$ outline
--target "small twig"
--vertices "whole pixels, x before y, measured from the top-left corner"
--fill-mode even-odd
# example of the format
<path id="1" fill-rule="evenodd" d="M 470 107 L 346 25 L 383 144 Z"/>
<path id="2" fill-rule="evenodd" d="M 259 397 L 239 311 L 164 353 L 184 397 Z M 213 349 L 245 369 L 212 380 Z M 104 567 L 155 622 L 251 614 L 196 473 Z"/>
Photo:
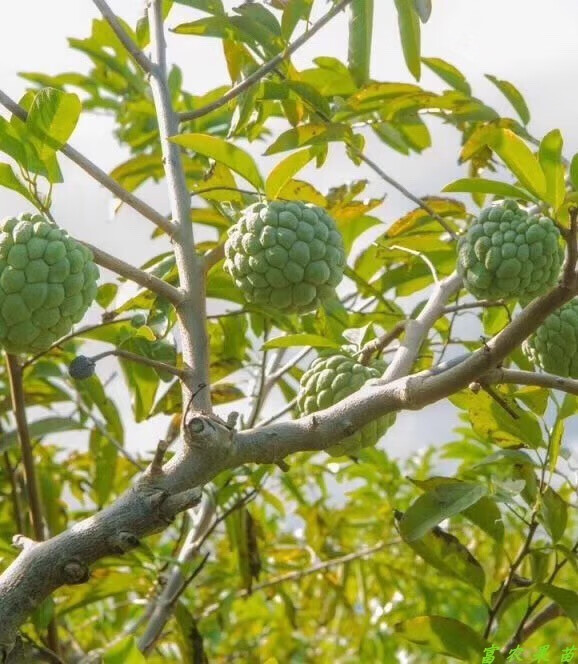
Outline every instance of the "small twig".
<path id="1" fill-rule="evenodd" d="M 385 249 L 392 250 L 396 250 L 407 253 L 414 256 L 419 257 L 426 265 L 429 269 L 432 275 L 434 282 L 438 284 L 439 279 L 437 271 L 434 265 L 430 259 L 422 252 L 414 250 L 398 245 L 391 245 Z"/>
<path id="2" fill-rule="evenodd" d="M 163 297 L 164 297 L 177 307 L 182 300 L 182 294 L 180 290 L 159 278 L 140 269 L 112 255 L 89 243 L 82 241 L 78 241 L 92 251 L 95 262 L 101 266 L 110 270 L 121 276 L 126 278 Z"/>
<path id="3" fill-rule="evenodd" d="M 379 337 L 367 343 L 359 352 L 359 362 L 364 365 L 368 364 L 372 356 L 381 352 L 393 341 L 401 336 L 401 335 L 405 329 L 407 321 L 403 320 L 397 323 L 390 331 L 385 333 Z"/>
<path id="4" fill-rule="evenodd" d="M 564 613 L 562 612 L 556 613 L 554 607 L 561 609 L 557 604 L 551 604 L 538 614 L 528 623 L 527 622 L 534 611 L 545 598 L 544 594 L 540 594 L 537 599 L 528 606 L 514 634 L 505 648 L 506 653 L 517 644 L 521 644 L 530 637 L 533 633 L 547 622 Z M 547 580 L 548 584 L 552 584 L 557 575 L 568 562 L 568 558 L 565 558 L 556 564 L 552 572 Z M 578 541 L 572 548 L 572 553 L 578 552 Z"/>
<path id="5" fill-rule="evenodd" d="M 530 526 L 525 540 L 518 554 L 512 563 L 510 569 L 506 578 L 499 589 L 497 597 L 489 612 L 487 624 L 483 636 L 485 640 L 488 637 L 491 631 L 494 621 L 506 598 L 515 573 L 529 551 L 532 539 L 538 525 L 535 517 L 535 513 L 533 513 Z"/>
<path id="6" fill-rule="evenodd" d="M 374 554 L 399 542 L 395 541 L 383 542 L 377 545 L 318 563 L 306 569 L 296 570 L 280 575 L 269 580 L 253 586 L 250 592 L 246 589 L 242 589 L 236 592 L 234 598 L 242 598 L 259 591 L 284 583 L 294 581 L 298 581 L 305 577 L 324 571 L 333 567 L 342 565 Z M 216 603 L 209 606 L 202 614 L 201 618 L 206 618 L 221 607 L 223 603 Z"/>
<path id="7" fill-rule="evenodd" d="M 132 318 L 121 318 L 117 319 L 104 321 L 98 324 L 85 326 L 60 339 L 53 344 L 46 350 L 39 353 L 33 356 L 24 362 L 23 361 L 22 368 L 24 369 L 55 349 L 60 347 L 65 343 L 75 338 L 83 335 L 87 333 L 105 326 L 125 322 L 130 322 Z"/>
<path id="8" fill-rule="evenodd" d="M 452 313 L 470 309 L 481 308 L 504 307 L 508 308 L 503 300 L 478 300 L 473 302 L 468 302 L 444 307 L 443 314 Z"/>
<path id="9" fill-rule="evenodd" d="M 487 385 L 483 384 L 483 382 L 479 380 L 478 382 L 481 386 L 484 391 L 501 407 L 509 414 L 512 419 L 519 419 L 519 416 L 512 408 L 503 397 L 499 394 L 491 387 Z"/>
<path id="10" fill-rule="evenodd" d="M 572 394 L 578 395 L 578 380 L 574 379 L 566 378 L 551 374 L 501 368 L 497 368 L 483 375 L 480 380 L 487 384 L 489 383 L 502 384 L 512 384 L 534 386 L 555 389 Z"/>
<path id="11" fill-rule="evenodd" d="M 289 58 L 303 45 L 308 41 L 335 16 L 349 5 L 352 0 L 342 0 L 335 5 L 303 34 L 294 41 L 282 52 L 263 65 L 239 84 L 233 87 L 224 95 L 213 102 L 198 109 L 181 113 L 179 117 L 181 122 L 187 122 L 204 116 L 224 106 L 254 85 L 275 69 L 285 60 Z"/>
<path id="12" fill-rule="evenodd" d="M 117 17 L 108 5 L 105 0 L 92 0 L 101 13 L 115 34 L 121 42 L 129 54 L 145 73 L 150 73 L 153 65 L 149 59 L 127 33 L 123 28 Z"/>
<path id="13" fill-rule="evenodd" d="M 529 622 L 525 624 L 520 632 L 516 632 L 516 634 L 501 651 L 504 654 L 508 654 L 516 645 L 520 645 L 539 629 L 549 622 L 557 617 L 564 615 L 559 605 L 552 603 L 539 613 Z"/>
<path id="14" fill-rule="evenodd" d="M 120 200 L 124 202 L 171 236 L 174 228 L 170 220 L 165 217 L 146 203 L 122 187 L 102 170 L 71 146 L 65 143 L 59 150 L 89 175 L 111 192 Z M 0 89 L 0 104 L 25 123 L 28 113 Z"/>
<path id="15" fill-rule="evenodd" d="M 450 235 L 453 240 L 457 240 L 457 236 L 445 219 L 438 214 L 422 199 L 414 195 L 406 188 L 386 173 L 381 167 L 368 157 L 360 150 L 354 146 L 350 145 L 350 149 L 354 152 L 356 156 L 368 166 L 386 182 L 395 188 L 407 198 L 413 202 L 426 212 L 442 226 L 446 232 Z"/>
<path id="16" fill-rule="evenodd" d="M 265 426 L 272 423 L 287 413 L 294 408 L 297 402 L 297 398 L 294 398 L 285 405 L 280 409 L 274 413 L 268 418 L 259 422 L 259 426 Z"/>
<path id="17" fill-rule="evenodd" d="M 204 256 L 205 268 L 206 272 L 207 272 L 218 263 L 225 257 L 224 248 L 224 242 L 218 245 Z"/>
<path id="18" fill-rule="evenodd" d="M 160 361 L 154 360 L 147 357 L 124 350 L 123 349 L 115 348 L 115 349 L 103 352 L 90 358 L 94 363 L 106 357 L 115 356 L 153 368 L 158 371 L 163 371 L 182 379 L 186 372 L 182 369 L 173 366 Z"/>

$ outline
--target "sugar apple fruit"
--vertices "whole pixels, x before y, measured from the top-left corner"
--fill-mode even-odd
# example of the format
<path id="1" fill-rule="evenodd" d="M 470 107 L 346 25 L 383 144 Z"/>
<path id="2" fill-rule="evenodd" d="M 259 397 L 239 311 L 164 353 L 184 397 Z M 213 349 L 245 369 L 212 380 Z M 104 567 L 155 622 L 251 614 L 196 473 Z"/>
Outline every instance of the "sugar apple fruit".
<path id="1" fill-rule="evenodd" d="M 485 208 L 464 236 L 459 239 L 457 272 L 463 277 L 465 288 L 477 298 L 496 299 L 514 297 L 524 300 L 532 299 L 554 286 L 557 281 L 563 260 L 563 251 L 560 245 L 560 233 L 551 219 L 542 216 L 530 215 L 510 199 L 502 203 Z"/>
<path id="2" fill-rule="evenodd" d="M 331 297 L 343 276 L 346 259 L 343 241 L 334 221 L 321 207 L 300 202 L 273 201 L 256 203 L 245 210 L 239 220 L 229 231 L 225 246 L 225 267 L 248 301 L 262 305 L 268 305 L 284 312 L 304 312 L 315 308 L 322 301 Z"/>
<path id="3" fill-rule="evenodd" d="M 386 366 L 382 360 L 376 360 L 369 366 L 362 365 L 349 355 L 342 353 L 337 353 L 315 359 L 308 370 L 302 375 L 297 401 L 298 408 L 302 414 L 310 414 L 329 407 L 357 391 L 370 380 L 378 378 L 383 374 Z M 353 455 L 362 448 L 375 445 L 385 432 L 395 422 L 395 413 L 390 413 L 365 425 L 352 435 L 326 450 L 331 456 Z"/>
<path id="4" fill-rule="evenodd" d="M 524 345 L 524 349 L 531 360 L 545 371 L 563 377 L 578 378 L 578 298 L 575 298 L 547 317 L 532 336 Z"/>
<path id="5" fill-rule="evenodd" d="M 96 294 L 99 271 L 93 260 L 91 251 L 69 237 L 67 233 L 39 215 L 24 214 L 16 218 L 7 218 L 0 222 L 0 344 L 10 353 L 35 353 L 44 351 L 55 341 L 69 332 L 75 322 L 79 322 L 92 302 Z"/>

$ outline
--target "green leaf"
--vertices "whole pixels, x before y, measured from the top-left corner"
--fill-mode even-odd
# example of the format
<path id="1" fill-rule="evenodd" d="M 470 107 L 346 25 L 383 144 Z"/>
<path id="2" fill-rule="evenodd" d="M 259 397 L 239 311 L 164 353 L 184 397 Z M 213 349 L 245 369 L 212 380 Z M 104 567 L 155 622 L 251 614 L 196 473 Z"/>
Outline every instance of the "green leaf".
<path id="1" fill-rule="evenodd" d="M 502 93 L 511 104 L 524 124 L 528 124 L 530 120 L 530 112 L 524 98 L 517 88 L 511 83 L 505 80 L 501 80 L 490 74 L 485 74 L 486 78 L 492 82 Z"/>
<path id="2" fill-rule="evenodd" d="M 395 632 L 401 637 L 415 644 L 425 646 L 436 653 L 456 658 L 463 661 L 479 661 L 488 645 L 478 633 L 468 626 L 457 620 L 440 616 L 419 616 L 394 625 Z M 504 659 L 497 650 L 494 654 L 494 663 L 503 664 Z"/>
<path id="3" fill-rule="evenodd" d="M 271 171 L 265 183 L 265 192 L 268 199 L 275 199 L 283 188 L 294 176 L 298 172 L 315 157 L 315 152 L 310 149 L 306 149 L 292 154 L 280 161 Z"/>
<path id="4" fill-rule="evenodd" d="M 570 166 L 570 170 L 569 172 L 571 181 L 573 186 L 575 190 L 578 190 L 578 153 L 572 157 Z"/>
<path id="5" fill-rule="evenodd" d="M 450 192 L 484 193 L 491 194 L 503 197 L 512 197 L 533 202 L 537 201 L 536 197 L 525 190 L 510 184 L 493 180 L 482 178 L 461 178 L 445 186 L 443 191 Z"/>
<path id="6" fill-rule="evenodd" d="M 504 162 L 511 171 L 518 179 L 522 185 L 544 200 L 547 194 L 545 177 L 538 161 L 525 142 L 512 131 L 508 129 L 496 127 L 484 127 L 482 134 L 482 139 Z"/>
<path id="7" fill-rule="evenodd" d="M 445 575 L 458 579 L 472 586 L 482 593 L 485 585 L 485 574 L 483 568 L 464 545 L 453 535 L 438 527 L 434 527 L 420 539 L 406 541 L 409 546 L 424 560 Z"/>
<path id="8" fill-rule="evenodd" d="M 420 22 L 412 0 L 395 0 L 395 3 L 398 15 L 398 23 L 404 57 L 409 70 L 418 81 L 421 73 L 420 46 Z"/>
<path id="9" fill-rule="evenodd" d="M 261 346 L 263 350 L 275 348 L 286 348 L 302 346 L 310 346 L 316 348 L 340 348 L 341 344 L 326 337 L 313 334 L 302 333 L 304 334 L 291 334 L 271 339 Z"/>
<path id="10" fill-rule="evenodd" d="M 14 173 L 12 167 L 8 164 L 4 163 L 0 163 L 0 186 L 13 190 L 21 195 L 36 207 L 38 207 L 38 203 L 30 193 L 26 187 Z"/>
<path id="11" fill-rule="evenodd" d="M 311 11 L 313 3 L 313 0 L 289 0 L 285 5 L 281 23 L 283 37 L 287 40 L 289 40 L 300 20 L 308 21 Z"/>
<path id="12" fill-rule="evenodd" d="M 127 637 L 110 648 L 107 648 L 103 655 L 103 664 L 146 664 L 146 657 L 139 651 L 136 641 L 134 637 Z"/>
<path id="13" fill-rule="evenodd" d="M 81 113 L 81 103 L 77 95 L 52 88 L 45 88 L 37 93 L 29 110 L 26 125 L 32 134 L 39 139 L 38 156 L 43 161 L 50 157 L 53 152 L 61 148 L 68 140 L 75 128 Z"/>
<path id="14" fill-rule="evenodd" d="M 191 133 L 172 137 L 171 141 L 186 148 L 212 159 L 227 166 L 240 175 L 260 191 L 263 187 L 263 181 L 256 164 L 251 156 L 246 152 L 230 142 L 215 136 L 197 133 Z"/>
<path id="15" fill-rule="evenodd" d="M 344 142 L 352 138 L 352 132 L 349 126 L 345 124 L 328 123 L 326 124 L 306 124 L 289 130 L 281 134 L 267 150 L 264 154 L 269 155 L 279 152 L 290 150 L 313 145 L 324 145 L 330 142 Z"/>
<path id="16" fill-rule="evenodd" d="M 464 75 L 455 67 L 441 58 L 431 57 L 433 58 L 422 58 L 422 62 L 448 84 L 457 90 L 467 95 L 471 95 L 471 88 Z"/>
<path id="17" fill-rule="evenodd" d="M 118 451 L 117 447 L 105 436 L 99 430 L 95 429 L 91 432 L 89 443 L 89 448 L 93 474 L 91 486 L 91 493 L 96 505 L 100 508 L 107 504 L 109 498 L 113 488 L 116 474 Z"/>
<path id="18" fill-rule="evenodd" d="M 450 483 L 440 485 L 425 493 L 410 505 L 400 522 L 400 531 L 403 538 L 409 541 L 421 538 L 430 530 L 446 518 L 460 513 L 475 503 L 483 496 L 487 495 L 487 490 L 484 486 L 468 482 Z"/>
<path id="19" fill-rule="evenodd" d="M 547 195 L 546 198 L 547 202 L 556 210 L 561 206 L 564 201 L 566 193 L 564 167 L 562 161 L 562 153 L 563 141 L 562 136 L 559 130 L 555 129 L 548 133 L 541 142 L 539 148 L 539 161 L 546 178 Z"/>
<path id="20" fill-rule="evenodd" d="M 560 606 L 567 617 L 571 619 L 574 624 L 578 627 L 578 595 L 575 591 L 550 584 L 537 584 L 536 589 Z"/>
<path id="21" fill-rule="evenodd" d="M 559 416 L 558 416 L 550 436 L 549 455 L 548 466 L 550 473 L 554 472 L 558 459 L 565 430 L 565 424 L 563 419 Z"/>
<path id="22" fill-rule="evenodd" d="M 80 430 L 85 428 L 83 424 L 71 418 L 57 417 L 48 417 L 29 423 L 29 431 L 31 439 L 38 439 L 51 434 L 69 431 Z M 18 443 L 18 432 L 16 430 L 0 434 L 0 451 L 4 451 L 14 445 Z"/>
<path id="23" fill-rule="evenodd" d="M 354 79 L 359 86 L 363 85 L 368 82 L 370 75 L 370 69 L 373 25 L 374 5 L 374 0 L 353 0 L 350 5 L 349 35 L 348 48 L 348 65 Z"/>
<path id="24" fill-rule="evenodd" d="M 557 492 L 550 487 L 548 487 L 542 496 L 542 500 L 541 509 L 538 515 L 538 518 L 550 535 L 554 543 L 560 540 L 564 533 L 568 522 L 568 509 L 566 503 Z"/>

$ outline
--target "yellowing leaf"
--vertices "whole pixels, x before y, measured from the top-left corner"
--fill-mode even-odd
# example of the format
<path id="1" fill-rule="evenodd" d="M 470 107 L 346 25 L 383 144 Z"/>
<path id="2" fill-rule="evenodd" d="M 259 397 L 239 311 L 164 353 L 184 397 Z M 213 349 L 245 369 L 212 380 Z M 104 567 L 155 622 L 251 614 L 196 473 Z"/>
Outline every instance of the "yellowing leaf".
<path id="1" fill-rule="evenodd" d="M 316 156 L 313 150 L 307 149 L 292 154 L 280 161 L 273 169 L 267 178 L 265 185 L 265 193 L 269 199 L 275 199 L 281 190 L 294 176 L 300 170 Z"/>
<path id="2" fill-rule="evenodd" d="M 555 129 L 548 133 L 543 139 L 540 144 L 539 151 L 539 161 L 546 178 L 547 195 L 546 200 L 556 211 L 561 206 L 564 201 L 566 192 L 565 188 L 564 169 L 562 162 L 562 154 L 563 140 L 559 130 Z"/>

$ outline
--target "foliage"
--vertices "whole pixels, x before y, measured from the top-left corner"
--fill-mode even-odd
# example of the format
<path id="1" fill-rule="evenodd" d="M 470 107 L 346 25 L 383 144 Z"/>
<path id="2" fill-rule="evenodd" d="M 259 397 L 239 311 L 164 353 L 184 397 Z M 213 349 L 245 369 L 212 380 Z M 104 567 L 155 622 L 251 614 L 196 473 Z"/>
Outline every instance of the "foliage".
<path id="1" fill-rule="evenodd" d="M 231 79 L 204 93 L 186 91 L 180 66 L 171 65 L 168 75 L 170 98 L 182 121 L 178 135 L 187 187 L 191 192 L 191 223 L 210 237 L 196 247 L 211 259 L 205 286 L 209 303 L 210 388 L 213 404 L 242 411 L 245 426 L 297 416 L 296 401 L 300 379 L 317 349 L 375 346 L 388 361 L 405 324 L 423 310 L 436 283 L 453 272 L 458 258 L 455 237 L 467 231 L 482 206 L 508 197 L 523 205 L 536 205 L 566 231 L 578 191 L 578 161 L 565 159 L 559 130 L 537 139 L 529 132 L 529 110 L 520 92 L 509 82 L 487 76 L 506 97 L 518 117 L 504 117 L 473 94 L 470 84 L 455 66 L 436 57 L 421 57 L 420 34 L 432 8 L 426 0 L 395 0 L 403 55 L 414 82 L 376 81 L 369 76 L 373 2 L 352 2 L 348 62 L 320 55 L 302 71 L 288 58 L 225 104 L 222 96 L 286 49 L 328 3 L 299 0 L 246 3 L 229 12 L 220 0 L 176 0 L 191 16 L 185 23 L 171 25 L 171 1 L 162 3 L 171 30 L 194 45 L 202 38 L 217 39 Z M 343 662 L 416 662 L 477 661 L 491 642 L 504 647 L 537 612 L 553 601 L 563 613 L 528 637 L 532 647 L 550 643 L 569 645 L 576 634 L 577 511 L 575 482 L 564 430 L 578 411 L 575 395 L 539 387 L 506 385 L 458 391 L 448 401 L 461 419 L 452 439 L 400 461 L 386 454 L 392 426 L 378 446 L 361 449 L 354 459 L 305 451 L 285 464 L 233 467 L 213 479 L 217 524 L 180 572 L 188 582 L 174 601 L 174 612 L 146 661 Z M 113 502 L 127 490 L 150 459 L 127 451 L 126 422 L 170 416 L 169 443 L 177 437 L 183 409 L 178 372 L 183 365 L 174 306 L 165 296 L 142 285 L 136 294 L 117 279 L 101 284 L 96 297 L 97 325 L 81 327 L 39 356 L 23 358 L 23 380 L 38 488 L 48 534 L 53 537 Z M 70 47 L 88 57 L 88 70 L 51 75 L 29 71 L 21 76 L 31 85 L 19 101 L 28 118 L 0 118 L 0 184 L 21 194 L 23 207 L 50 212 L 53 186 L 63 187 L 59 152 L 71 135 L 81 114 L 106 112 L 115 122 L 115 136 L 129 157 L 109 172 L 116 183 L 131 193 L 165 179 L 157 113 L 147 79 L 105 19 L 96 19 L 88 37 L 69 39 Z M 241 212 L 264 196 L 273 201 L 299 201 L 321 207 L 334 220 L 347 252 L 346 278 L 335 297 L 308 314 L 280 312 L 244 298 L 225 269 L 220 249 Z M 94 651 L 106 662 L 144 662 L 137 644 L 146 623 L 146 607 L 159 594 L 192 523 L 187 513 L 128 553 L 96 562 L 89 583 L 61 588 L 36 609 L 22 629 L 26 640 L 45 647 L 52 620 L 67 658 Z M 335 148 L 343 148 L 353 164 L 367 163 L 364 148 L 369 136 L 400 155 L 418 155 L 431 147 L 430 118 L 440 119 L 458 132 L 465 175 L 436 195 L 414 202 L 406 214 L 386 228 L 380 218 L 381 199 L 366 198 L 367 179 L 343 183 L 336 172 L 330 190 L 319 192 L 311 166 L 330 171 Z M 470 353 L 506 326 L 519 305 L 513 300 L 477 304 L 463 289 L 455 294 L 423 343 L 412 371 L 439 369 L 447 358 Z M 1 369 L 0 565 L 3 570 L 18 556 L 10 541 L 16 533 L 32 536 L 29 501 L 7 372 Z M 103 365 L 89 366 L 84 381 L 70 377 L 68 365 L 95 348 L 118 352 L 124 389 L 131 395 L 132 413 L 123 413 L 110 393 Z M 150 239 L 151 257 L 140 269 L 148 276 L 178 286 L 178 260 L 157 248 L 158 228 Z M 136 26 L 120 25 L 139 48 L 148 49 L 151 30 L 145 17 Z M 505 360 L 504 368 L 534 369 L 519 347 Z M 439 76 L 439 88 L 428 91 L 419 82 L 422 65 Z M 275 155 L 275 164 L 267 175 L 258 168 L 255 154 Z M 59 436 L 70 430 L 78 432 L 72 449 Z M 467 312 L 471 324 L 463 335 L 457 321 Z M 425 427 L 431 414 L 426 410 L 419 421 Z"/>

